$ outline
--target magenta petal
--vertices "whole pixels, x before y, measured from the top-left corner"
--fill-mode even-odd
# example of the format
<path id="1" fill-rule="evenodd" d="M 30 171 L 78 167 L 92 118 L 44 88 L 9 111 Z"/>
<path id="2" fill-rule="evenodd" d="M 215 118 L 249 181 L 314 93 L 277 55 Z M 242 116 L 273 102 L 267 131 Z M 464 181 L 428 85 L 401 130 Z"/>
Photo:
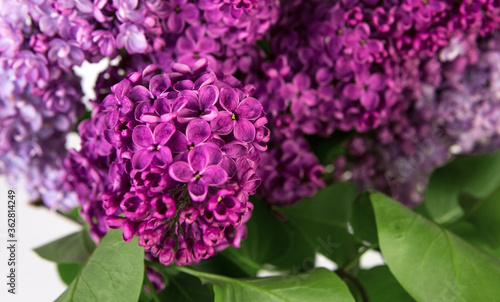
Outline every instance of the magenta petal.
<path id="1" fill-rule="evenodd" d="M 192 3 L 188 3 L 183 6 L 181 14 L 184 19 L 190 21 L 195 19 L 198 18 L 199 14 L 199 11 L 196 5 Z"/>
<path id="2" fill-rule="evenodd" d="M 177 13 L 172 13 L 169 17 L 167 23 L 168 29 L 173 32 L 176 33 L 177 33 L 181 32 L 184 27 L 184 22 L 181 16 Z"/>
<path id="3" fill-rule="evenodd" d="M 230 88 L 222 88 L 220 91 L 220 103 L 223 108 L 230 112 L 234 112 L 237 108 L 239 100 L 239 99 L 238 95 L 234 89 Z"/>
<path id="4" fill-rule="evenodd" d="M 134 169 L 139 170 L 143 170 L 149 166 L 150 165 L 154 155 L 154 153 L 152 150 L 144 149 L 140 150 L 135 153 L 134 154 L 132 158 L 132 165 Z"/>
<path id="5" fill-rule="evenodd" d="M 155 142 L 156 143 L 160 145 L 165 145 L 170 138 L 176 130 L 174 125 L 173 125 L 169 123 L 163 123 L 158 125 L 157 125 L 154 130 L 154 134 Z"/>
<path id="6" fill-rule="evenodd" d="M 196 146 L 197 145 L 207 140 L 211 133 L 211 128 L 207 122 L 203 120 L 197 119 L 190 121 L 186 129 L 186 135 L 189 142 Z"/>
<path id="7" fill-rule="evenodd" d="M 213 166 L 208 166 L 203 173 L 202 178 L 208 185 L 212 185 L 215 186 L 220 185 L 226 182 L 228 178 L 228 176 L 225 170 L 220 166 L 216 165 L 211 165 Z"/>
<path id="8" fill-rule="evenodd" d="M 200 109 L 203 109 L 211 106 L 215 104 L 219 96 L 219 92 L 217 88 L 214 86 L 208 85 L 210 86 L 204 86 L 200 89 L 199 94 L 199 99 Z"/>
<path id="9" fill-rule="evenodd" d="M 216 79 L 214 74 L 212 73 L 209 73 L 205 74 L 200 77 L 195 81 L 194 86 L 195 89 L 200 89 L 205 86 L 208 85 L 212 84 L 215 80 Z"/>
<path id="10" fill-rule="evenodd" d="M 183 183 L 190 182 L 194 177 L 193 175 L 194 173 L 186 162 L 182 161 L 180 161 L 173 163 L 169 168 L 169 173 L 170 177 L 175 180 Z"/>
<path id="11" fill-rule="evenodd" d="M 161 96 L 162 94 L 166 92 L 168 88 L 170 88 L 171 85 L 171 81 L 169 77 L 168 77 L 164 74 L 159 74 L 161 75 L 156 75 L 152 77 L 150 82 L 149 89 L 152 94 L 157 97 Z"/>
<path id="12" fill-rule="evenodd" d="M 253 124 L 247 120 L 243 119 L 236 121 L 234 128 L 234 137 L 238 140 L 245 142 L 250 142 L 254 140 L 255 136 L 255 128 Z"/>
<path id="13" fill-rule="evenodd" d="M 182 54 L 190 54 L 194 52 L 195 50 L 195 45 L 192 39 L 191 39 L 181 36 L 177 41 L 176 46 L 177 50 Z"/>
<path id="14" fill-rule="evenodd" d="M 349 83 L 344 88 L 342 92 L 345 97 L 351 100 L 358 100 L 361 94 L 361 88 L 355 84 Z"/>
<path id="15" fill-rule="evenodd" d="M 218 146 L 213 143 L 206 143 L 202 145 L 202 146 L 206 153 L 208 158 L 207 165 L 218 165 L 222 160 L 223 156 L 222 152 Z"/>
<path id="16" fill-rule="evenodd" d="M 170 105 L 170 100 L 164 97 L 160 97 L 162 98 L 158 98 L 154 103 L 154 108 L 156 112 L 160 115 L 170 113 L 171 108 Z"/>
<path id="17" fill-rule="evenodd" d="M 375 73 L 370 76 L 368 84 L 369 88 L 372 90 L 380 91 L 381 90 L 385 87 L 384 77 L 382 74 L 378 73 Z"/>
<path id="18" fill-rule="evenodd" d="M 192 182 L 191 181 L 188 185 L 188 190 L 192 199 L 195 201 L 201 201 L 205 200 L 207 193 L 208 189 L 207 185 L 203 180 L 199 179 L 199 180 Z"/>
<path id="19" fill-rule="evenodd" d="M 172 100 L 172 105 L 171 112 L 173 113 L 177 112 L 182 109 L 187 105 L 188 101 L 189 100 L 185 97 L 180 96 L 173 101 Z"/>
<path id="20" fill-rule="evenodd" d="M 262 111 L 262 106 L 260 102 L 254 98 L 250 97 L 249 98 L 245 98 L 238 106 L 235 112 L 238 116 L 238 117 L 251 120 L 256 118 L 259 117 Z"/>
<path id="21" fill-rule="evenodd" d="M 197 146 L 190 150 L 188 154 L 188 161 L 190 166 L 193 171 L 198 172 L 203 171 L 206 167 L 208 163 L 208 155 L 206 149 L 202 146 Z"/>
<path id="22" fill-rule="evenodd" d="M 171 150 L 171 151 L 175 153 L 179 153 L 189 150 L 187 149 L 188 145 L 188 141 L 184 134 L 178 131 L 176 131 L 169 140 L 167 144 L 167 145 Z"/>
<path id="23" fill-rule="evenodd" d="M 246 154 L 247 150 L 247 149 L 246 145 L 236 141 L 235 141 L 228 143 L 222 147 L 222 151 L 224 151 L 226 155 L 233 158 L 237 158 L 241 157 Z"/>
<path id="24" fill-rule="evenodd" d="M 155 152 L 155 157 L 154 155 L 153 163 L 159 167 L 164 167 L 170 163 L 171 163 L 173 159 L 172 156 L 171 152 L 169 148 L 165 146 L 164 146 L 159 149 L 159 150 Z"/>
<path id="25" fill-rule="evenodd" d="M 211 122 L 212 131 L 217 134 L 222 135 L 226 135 L 230 133 L 233 129 L 234 125 L 234 121 L 232 118 L 232 114 L 228 112 L 224 111 L 218 113 L 220 114 L 213 120 Z"/>
<path id="26" fill-rule="evenodd" d="M 360 101 L 364 108 L 368 110 L 370 110 L 374 109 L 378 106 L 380 102 L 380 98 L 377 92 L 372 91 L 368 90 L 361 96 Z"/>
<path id="27" fill-rule="evenodd" d="M 128 95 L 130 99 L 134 102 L 141 102 L 148 101 L 152 99 L 152 96 L 149 90 L 145 87 L 141 85 L 137 85 L 130 90 Z"/>
<path id="28" fill-rule="evenodd" d="M 234 160 L 226 156 L 224 156 L 220 164 L 221 167 L 225 170 L 228 175 L 229 178 L 233 177 L 236 172 L 237 172 L 237 168 L 236 164 Z"/>
<path id="29" fill-rule="evenodd" d="M 107 113 L 105 119 L 105 125 L 107 129 L 111 129 L 112 128 L 117 124 L 118 120 L 118 115 L 119 117 L 118 111 L 116 111 L 115 110 Z"/>
<path id="30" fill-rule="evenodd" d="M 117 108 L 118 102 L 115 96 L 116 95 L 110 94 L 109 95 L 105 97 L 103 101 L 101 103 L 99 109 L 104 112 L 107 112 L 113 110 Z"/>
<path id="31" fill-rule="evenodd" d="M 153 145 L 154 144 L 154 140 L 153 135 L 150 128 L 144 125 L 138 125 L 138 126 L 134 128 L 132 135 L 132 139 L 135 144 L 142 147 L 149 147 Z"/>
<path id="32" fill-rule="evenodd" d="M 216 47 L 215 41 L 213 39 L 206 37 L 201 37 L 199 41 L 198 42 L 199 49 L 203 50 L 204 53 L 210 53 L 214 51 Z"/>
<path id="33" fill-rule="evenodd" d="M 183 80 L 178 82 L 173 86 L 174 90 L 179 91 L 188 90 L 192 90 L 194 85 L 194 83 L 190 80 Z"/>

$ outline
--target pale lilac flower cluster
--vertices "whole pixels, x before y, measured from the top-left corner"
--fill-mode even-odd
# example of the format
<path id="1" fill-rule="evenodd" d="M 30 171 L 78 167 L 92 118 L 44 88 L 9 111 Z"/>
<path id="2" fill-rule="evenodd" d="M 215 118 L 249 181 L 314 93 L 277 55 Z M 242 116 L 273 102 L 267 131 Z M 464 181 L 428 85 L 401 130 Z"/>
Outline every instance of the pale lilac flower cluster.
<path id="1" fill-rule="evenodd" d="M 67 133 L 72 130 L 83 109 L 80 99 L 82 95 L 78 78 L 66 69 L 61 69 L 56 60 L 52 60 L 50 53 L 45 55 L 46 49 L 42 51 L 31 43 L 38 30 L 29 23 L 28 13 L 34 3 L 26 1 L 3 1 L 0 16 L 0 26 L 2 33 L 0 42 L 0 174 L 6 174 L 11 184 L 23 184 L 29 193 L 31 201 L 40 198 L 50 208 L 68 209 L 77 205 L 76 195 L 63 189 L 63 159 L 66 154 L 65 146 Z"/>
<path id="2" fill-rule="evenodd" d="M 173 72 L 155 74 L 156 66 L 152 65 L 130 75 L 111 88 L 112 93 L 106 96 L 94 111 L 91 119 L 80 124 L 83 145 L 80 152 L 72 152 L 66 163 L 68 184 L 74 188 L 80 197 L 83 215 L 90 224 L 93 237 L 98 240 L 106 231 L 107 227 L 122 228 L 124 240 L 129 241 L 135 235 L 150 257 L 168 265 L 175 262 L 180 265 L 195 263 L 230 245 L 238 246 L 246 234 L 245 223 L 250 216 L 253 205 L 247 200 L 261 182 L 255 174 L 261 152 L 265 150 L 269 135 L 261 103 L 251 96 L 254 90 L 251 86 L 232 85 L 218 80 L 214 73 L 207 70 L 207 60 L 201 59 L 194 70 L 183 64 L 175 63 L 171 68 Z"/>
<path id="3" fill-rule="evenodd" d="M 264 0 L 238 1 L 230 0 L 203 0 L 197 1 L 187 0 L 153 1 L 135 0 L 100 0 L 96 1 L 84 0 L 37 0 L 29 3 L 30 16 L 38 25 L 40 31 L 32 40 L 38 47 L 48 49 L 51 60 L 56 60 L 62 68 L 69 68 L 74 65 L 80 65 L 84 59 L 95 61 L 103 57 L 115 57 L 122 48 L 129 54 L 144 54 L 166 52 L 172 53 L 172 48 L 176 49 L 177 55 L 183 63 L 192 63 L 198 58 L 232 55 L 236 52 L 242 52 L 242 48 L 252 44 L 264 34 L 272 23 L 278 18 L 279 0 L 268 1 Z"/>

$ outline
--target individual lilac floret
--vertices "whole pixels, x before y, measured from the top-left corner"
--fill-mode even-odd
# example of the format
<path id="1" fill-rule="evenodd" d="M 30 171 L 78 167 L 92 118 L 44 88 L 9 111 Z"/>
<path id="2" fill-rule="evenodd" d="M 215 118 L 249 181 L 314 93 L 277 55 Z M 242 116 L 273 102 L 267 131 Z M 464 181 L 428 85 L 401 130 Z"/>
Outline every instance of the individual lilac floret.
<path id="1" fill-rule="evenodd" d="M 232 129 L 223 133 L 214 131 L 215 120 L 221 112 L 226 112 L 222 104 L 222 97 L 226 91 L 243 99 L 253 100 L 248 92 L 253 90 L 236 84 L 230 85 L 221 81 L 211 72 L 207 71 L 207 60 L 202 60 L 195 72 L 187 66 L 180 64 L 173 65 L 174 72 L 156 74 L 156 66 L 149 66 L 138 72 L 134 72 L 111 88 L 111 92 L 93 112 L 92 119 L 82 122 L 82 148 L 80 152 L 72 151 L 66 162 L 67 166 L 68 184 L 77 191 L 82 205 L 83 216 L 91 225 L 92 236 L 97 240 L 105 234 L 107 227 L 123 229 L 123 239 L 129 241 L 136 235 L 147 253 L 147 257 L 167 265 L 175 262 L 179 265 L 194 263 L 211 256 L 230 245 L 238 246 L 246 234 L 245 223 L 250 216 L 253 205 L 248 201 L 249 195 L 254 194 L 260 182 L 255 172 L 259 162 L 260 154 L 269 138 L 268 131 L 265 127 L 266 121 L 259 104 L 257 109 L 240 104 L 240 109 L 235 113 L 245 117 L 245 130 L 251 134 L 237 135 L 237 131 Z M 123 110 L 123 100 L 130 100 L 130 106 Z"/>

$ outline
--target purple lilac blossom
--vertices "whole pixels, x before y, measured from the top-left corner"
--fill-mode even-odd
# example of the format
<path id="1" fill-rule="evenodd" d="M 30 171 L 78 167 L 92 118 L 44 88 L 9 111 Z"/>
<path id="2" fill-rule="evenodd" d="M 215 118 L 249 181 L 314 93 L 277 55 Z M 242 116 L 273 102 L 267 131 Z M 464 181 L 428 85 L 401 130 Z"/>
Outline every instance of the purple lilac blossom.
<path id="1" fill-rule="evenodd" d="M 34 1 L 3 1 L 0 16 L 0 26 L 2 30 L 0 41 L 0 173 L 5 175 L 12 186 L 24 186 L 28 192 L 31 201 L 41 199 L 48 207 L 61 210 L 67 210 L 77 205 L 76 195 L 64 188 L 63 160 L 66 155 L 65 140 L 66 136 L 73 128 L 84 107 L 80 102 L 82 96 L 79 80 L 70 69 L 75 64 L 80 64 L 84 57 L 78 47 L 59 39 L 54 39 L 49 42 L 47 37 L 40 34 L 37 24 L 32 23 L 29 16 L 33 11 L 33 6 L 38 4 Z"/>
<path id="2" fill-rule="evenodd" d="M 292 204 L 322 186 L 317 177 L 305 172 L 295 183 L 314 188 L 307 194 L 296 193 L 293 198 L 285 196 L 280 185 L 268 185 L 267 179 L 284 179 L 278 183 L 292 182 L 283 164 L 283 143 L 288 137 L 299 143 L 297 137 L 308 135 L 330 136 L 334 131 L 358 131 L 362 138 L 374 136 L 368 132 L 373 130 L 391 142 L 367 143 L 367 150 L 375 150 L 384 154 L 357 160 L 365 170 L 351 171 L 355 180 L 364 188 L 379 188 L 387 193 L 387 181 L 371 179 L 386 170 L 391 170 L 391 158 L 398 157 L 404 158 L 414 153 L 415 146 L 430 130 L 401 130 L 407 126 L 419 129 L 422 121 L 435 121 L 427 112 L 438 109 L 434 93 L 441 83 L 441 64 L 438 60 L 439 52 L 446 50 L 453 38 L 462 34 L 476 37 L 487 35 L 498 29 L 500 4 L 496 1 L 481 1 L 469 7 L 470 2 L 430 1 L 378 1 L 376 5 L 367 1 L 308 1 L 291 0 L 282 2 L 282 15 L 266 36 L 271 52 L 254 51 L 246 81 L 256 85 L 256 94 L 268 116 L 272 136 L 265 162 L 258 174 L 264 181 L 258 192 L 263 196 L 273 196 L 266 201 L 271 204 Z M 427 163 L 412 168 L 417 176 L 412 185 L 410 176 L 404 182 L 413 188 L 425 186 L 429 171 L 449 158 L 448 145 L 439 143 Z M 408 204 L 414 204 L 421 200 L 421 193 L 405 193 L 405 189 L 395 183 L 394 196 Z M 306 156 L 308 149 L 306 142 L 297 144 L 303 149 L 297 154 Z M 336 171 L 338 177 L 343 175 L 350 163 L 344 159 L 346 165 Z M 288 202 L 278 201 L 280 195 Z"/>
<path id="3" fill-rule="evenodd" d="M 92 236 L 96 241 L 105 234 L 108 228 L 122 228 L 124 240 L 129 241 L 134 236 L 139 237 L 139 244 L 145 248 L 148 259 L 154 259 L 166 265 L 175 262 L 179 265 L 196 263 L 231 245 L 238 247 L 241 241 L 246 235 L 245 222 L 249 219 L 253 206 L 247 199 L 254 193 L 261 181 L 255 174 L 262 148 L 269 139 L 269 133 L 260 103 L 251 97 L 251 87 L 232 85 L 219 81 L 213 72 L 207 70 L 208 61 L 202 58 L 195 71 L 182 64 L 174 64 L 170 73 L 157 73 L 155 64 L 130 74 L 111 88 L 111 92 L 92 113 L 92 118 L 81 123 L 82 143 L 81 152 L 72 151 L 66 161 L 68 185 L 76 191 L 82 205 L 82 216 L 90 223 Z M 235 126 L 239 121 L 245 125 L 239 134 L 235 127 L 224 133 L 214 131 L 215 119 L 227 109 L 222 104 L 225 94 L 236 95 L 236 99 L 230 99 L 235 105 Z M 199 107 L 197 114 L 180 114 L 191 103 L 190 112 Z M 131 106 L 121 107 L 123 100 L 131 100 Z"/>

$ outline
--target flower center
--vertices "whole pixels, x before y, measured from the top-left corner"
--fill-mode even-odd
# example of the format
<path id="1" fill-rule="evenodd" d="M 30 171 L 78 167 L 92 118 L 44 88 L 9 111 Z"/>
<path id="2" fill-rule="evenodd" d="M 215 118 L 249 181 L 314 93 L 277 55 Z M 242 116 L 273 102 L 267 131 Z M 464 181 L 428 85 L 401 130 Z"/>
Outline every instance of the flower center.
<path id="1" fill-rule="evenodd" d="M 341 35 L 342 33 L 343 35 L 343 30 L 342 29 L 338 29 L 337 32 L 337 34 Z"/>
<path id="2" fill-rule="evenodd" d="M 430 2 L 428 0 L 424 0 L 421 2 L 425 5 L 426 5 Z"/>
<path id="3" fill-rule="evenodd" d="M 194 52 L 193 57 L 197 59 L 198 57 L 199 59 L 199 52 Z"/>
<path id="4" fill-rule="evenodd" d="M 236 116 L 234 112 L 232 115 L 232 120 L 235 120 L 236 118 Z"/>
<path id="5" fill-rule="evenodd" d="M 180 12 L 181 11 L 180 7 L 177 6 L 175 9 L 175 12 Z"/>
<path id="6" fill-rule="evenodd" d="M 200 179 L 201 177 L 201 176 L 197 171 L 194 176 L 196 179 Z"/>
<path id="7" fill-rule="evenodd" d="M 221 202 L 222 201 L 222 197 L 220 195 L 217 200 L 217 202 Z"/>
<path id="8" fill-rule="evenodd" d="M 365 39 L 361 39 L 360 42 L 361 45 L 365 45 L 366 44 L 366 40 Z"/>

